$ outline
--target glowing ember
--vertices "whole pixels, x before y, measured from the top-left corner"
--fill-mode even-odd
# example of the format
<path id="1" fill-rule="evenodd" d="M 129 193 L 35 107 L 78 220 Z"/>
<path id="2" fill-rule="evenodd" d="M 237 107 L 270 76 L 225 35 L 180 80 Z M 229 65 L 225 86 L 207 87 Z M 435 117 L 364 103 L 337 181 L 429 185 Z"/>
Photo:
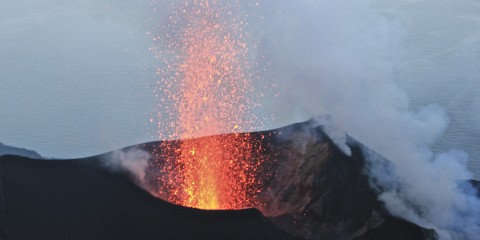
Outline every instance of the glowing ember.
<path id="1" fill-rule="evenodd" d="M 185 206 L 206 209 L 235 209 L 253 206 L 252 192 L 256 191 L 255 175 L 259 165 L 251 158 L 254 143 L 249 134 L 235 134 L 221 137 L 199 138 L 198 137 L 222 133 L 248 131 L 259 124 L 257 120 L 249 110 L 259 105 L 252 98 L 252 84 L 248 73 L 250 67 L 247 58 L 247 47 L 243 40 L 243 21 L 234 16 L 231 9 L 218 1 L 195 0 L 186 2 L 182 7 L 175 6 L 169 25 L 164 27 L 165 32 L 154 40 L 162 38 L 168 46 L 167 51 L 158 53 L 160 58 L 166 59 L 167 55 L 174 56 L 166 61 L 166 68 L 159 68 L 158 72 L 162 77 L 159 88 L 162 92 L 159 114 L 159 133 L 161 139 L 191 139 L 171 144 L 164 143 L 161 147 L 164 151 L 157 154 L 161 166 L 158 182 L 163 186 L 158 194 L 170 201 Z"/>

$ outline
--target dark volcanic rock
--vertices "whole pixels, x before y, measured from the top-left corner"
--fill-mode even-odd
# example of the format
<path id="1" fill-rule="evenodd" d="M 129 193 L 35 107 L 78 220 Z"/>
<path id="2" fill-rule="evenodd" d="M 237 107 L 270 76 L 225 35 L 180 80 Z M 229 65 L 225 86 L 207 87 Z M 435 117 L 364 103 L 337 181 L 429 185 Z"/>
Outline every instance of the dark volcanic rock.
<path id="1" fill-rule="evenodd" d="M 349 239 L 362 234 L 372 228 L 381 225 L 384 220 L 384 210 L 378 202 L 374 193 L 369 186 L 368 180 L 362 172 L 364 161 L 362 152 L 357 146 L 351 145 L 352 153 L 350 157 L 344 153 L 323 133 L 322 128 L 307 128 L 301 125 L 283 137 L 283 141 L 274 143 L 275 152 L 278 152 L 277 161 L 281 162 L 275 178 L 270 187 L 274 192 L 271 198 L 274 203 L 267 206 L 274 206 L 284 214 L 270 218 L 276 225 L 297 236 L 301 236 L 307 239 Z M 304 143 L 301 147 L 294 147 L 299 143 Z"/>
<path id="2" fill-rule="evenodd" d="M 1 143 L 0 144 L 0 156 L 7 155 L 15 155 L 20 156 L 37 159 L 41 159 L 42 157 L 41 155 L 34 151 L 28 150 L 23 148 L 19 148 L 5 145 Z"/>
<path id="3" fill-rule="evenodd" d="M 97 239 L 101 240 L 114 239 L 136 240 L 149 239 L 269 239 L 294 239 L 271 225 L 258 211 L 253 209 L 240 211 L 203 211 L 175 206 L 154 197 L 136 186 L 122 174 L 114 174 L 102 168 L 98 158 L 90 158 L 78 160 L 32 160 L 19 157 L 7 156 L 0 158 L 0 166 L 4 197 L 0 199 L 6 206 L 2 215 L 1 227 L 3 235 L 0 239 L 33 240 Z"/>
<path id="4" fill-rule="evenodd" d="M 269 239 L 314 239 L 331 240 L 354 239 L 358 240 L 375 239 L 435 239 L 435 233 L 408 222 L 391 216 L 377 199 L 377 195 L 369 186 L 369 179 L 364 170 L 365 161 L 361 144 L 352 139 L 348 139 L 351 155 L 344 154 L 324 132 L 324 127 L 313 127 L 308 123 L 302 123 L 266 132 L 250 133 L 252 137 L 261 139 L 262 149 L 260 158 L 273 160 L 267 163 L 259 177 L 265 189 L 256 196 L 261 202 L 255 209 L 236 211 L 204 211 L 176 206 L 154 197 L 147 192 L 157 192 L 156 186 L 147 177 L 139 177 L 132 172 L 107 170 L 102 161 L 107 155 L 75 160 L 35 160 L 12 156 L 0 156 L 0 239 L 15 240 L 34 239 L 38 240 L 73 239 Z M 126 149 L 142 149 L 147 152 L 154 152 L 160 143 L 147 143 Z M 109 159 L 116 154 L 108 154 Z"/>
<path id="5" fill-rule="evenodd" d="M 355 240 L 412 240 L 437 239 L 438 235 L 434 231 L 420 228 L 416 225 L 407 221 L 393 217 L 387 217 L 383 223 L 378 227 L 371 230 L 365 234 L 361 236 L 354 239 Z"/>
<path id="6" fill-rule="evenodd" d="M 293 235 L 307 239 L 337 240 L 352 239 L 361 236 L 369 236 L 363 239 L 378 239 L 377 236 L 396 236 L 395 232 L 402 233 L 396 235 L 408 237 L 406 239 L 427 239 L 423 234 L 428 237 L 435 236 L 434 231 L 423 229 L 414 224 L 402 224 L 406 221 L 393 221 L 391 216 L 377 199 L 377 195 L 370 186 L 369 177 L 365 175 L 366 160 L 364 154 L 365 145 L 345 135 L 345 140 L 350 150 L 348 155 L 340 149 L 326 133 L 325 126 L 316 126 L 308 122 L 291 125 L 274 131 L 266 140 L 271 143 L 268 150 L 265 154 L 273 155 L 274 163 L 270 168 L 273 173 L 271 178 L 265 181 L 265 191 L 260 194 L 260 198 L 265 205 L 255 206 L 264 214 L 278 227 Z"/>

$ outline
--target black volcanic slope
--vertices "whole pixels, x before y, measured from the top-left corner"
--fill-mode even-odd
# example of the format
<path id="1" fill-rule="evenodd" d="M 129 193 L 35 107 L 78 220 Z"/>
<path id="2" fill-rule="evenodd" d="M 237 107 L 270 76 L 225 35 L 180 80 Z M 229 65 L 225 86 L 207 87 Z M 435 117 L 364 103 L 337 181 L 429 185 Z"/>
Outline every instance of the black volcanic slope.
<path id="1" fill-rule="evenodd" d="M 262 195 L 269 207 L 275 207 L 282 210 L 281 214 L 270 216 L 271 208 L 259 209 L 269 217 L 264 217 L 260 211 L 253 209 L 237 211 L 204 211 L 176 206 L 154 197 L 135 184 L 126 172 L 113 172 L 106 169 L 102 163 L 102 156 L 73 160 L 36 160 L 14 156 L 0 156 L 0 239 L 10 240 L 119 239 L 137 240 L 150 239 L 279 239 L 341 239 L 374 240 L 378 239 L 409 240 L 434 238 L 434 232 L 389 215 L 381 203 L 376 200 L 376 195 L 368 186 L 368 178 L 362 171 L 364 163 L 362 152 L 356 144 L 351 144 L 352 157 L 343 154 L 323 132 L 321 128 L 314 128 L 314 134 L 320 134 L 322 138 L 312 138 L 304 144 L 296 145 L 307 127 L 297 124 L 274 132 L 282 131 L 289 136 L 278 139 L 266 139 L 274 144 L 269 151 L 277 157 L 279 162 L 273 178 L 264 181 L 270 193 Z M 137 146 L 150 152 L 159 143 L 151 143 Z M 299 146 L 305 151 L 293 151 Z M 289 167 L 291 163 L 298 167 Z"/>
<path id="2" fill-rule="evenodd" d="M 268 223 L 257 210 L 231 211 L 203 211 L 175 206 L 155 198 L 136 186 L 124 176 L 106 171 L 101 166 L 97 158 L 65 161 L 55 160 L 32 160 L 19 157 L 8 156 L 0 158 L 3 192 L 2 201 L 4 205 L 1 217 L 2 239 L 30 239 L 34 240 L 75 239 L 257 239 L 292 239 Z"/>

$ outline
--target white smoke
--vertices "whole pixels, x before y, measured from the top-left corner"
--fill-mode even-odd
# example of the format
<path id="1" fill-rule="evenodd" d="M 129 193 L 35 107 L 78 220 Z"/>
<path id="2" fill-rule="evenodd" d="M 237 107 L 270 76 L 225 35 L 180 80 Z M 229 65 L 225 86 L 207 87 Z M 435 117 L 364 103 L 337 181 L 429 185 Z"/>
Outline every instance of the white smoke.
<path id="1" fill-rule="evenodd" d="M 351 156 L 351 150 L 349 146 L 347 144 L 347 137 L 346 133 L 340 130 L 335 124 L 330 115 L 323 115 L 321 116 L 316 116 L 309 120 L 309 124 L 311 128 L 315 128 L 319 126 L 320 126 L 324 129 L 323 130 L 327 135 L 336 145 L 342 152 L 349 156 Z"/>
<path id="2" fill-rule="evenodd" d="M 468 156 L 461 150 L 448 151 L 444 153 L 434 153 L 430 148 L 445 131 L 450 120 L 442 106 L 430 105 L 412 109 L 407 95 L 394 80 L 395 62 L 406 51 L 402 46 L 402 37 L 407 31 L 400 23 L 392 22 L 374 10 L 368 1 L 325 0 L 297 1 L 278 0 L 261 2 L 257 8 L 259 18 L 251 15 L 255 26 L 251 28 L 251 35 L 258 38 L 257 52 L 267 63 L 260 65 L 265 81 L 273 80 L 277 85 L 280 96 L 264 104 L 277 118 L 276 125 L 285 125 L 293 121 L 305 120 L 312 115 L 331 114 L 337 126 L 395 163 L 394 169 L 385 169 L 383 165 L 372 165 L 370 171 L 384 191 L 379 197 L 393 214 L 427 227 L 436 229 L 443 239 L 474 239 L 480 232 L 480 201 L 475 196 L 473 189 L 465 181 L 471 179 L 472 175 L 467 169 Z"/>
<path id="3" fill-rule="evenodd" d="M 140 186 L 144 187 L 144 182 L 146 170 L 148 166 L 148 163 L 151 157 L 150 153 L 135 147 L 127 148 L 128 149 L 117 150 L 106 155 L 102 157 L 102 161 L 104 166 L 114 171 L 123 171 L 129 173 Z"/>

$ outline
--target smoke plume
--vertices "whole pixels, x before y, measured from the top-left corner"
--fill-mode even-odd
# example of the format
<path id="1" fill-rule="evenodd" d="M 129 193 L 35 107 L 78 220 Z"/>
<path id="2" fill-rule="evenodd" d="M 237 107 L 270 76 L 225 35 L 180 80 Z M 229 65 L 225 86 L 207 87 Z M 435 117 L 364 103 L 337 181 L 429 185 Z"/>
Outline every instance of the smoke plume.
<path id="1" fill-rule="evenodd" d="M 134 180 L 139 186 L 144 187 L 144 181 L 145 175 L 149 160 L 152 157 L 149 152 L 133 147 L 122 150 L 118 150 L 105 155 L 102 159 L 104 166 L 114 171 L 122 172 L 126 172 L 131 175 Z"/>
<path id="2" fill-rule="evenodd" d="M 259 66 L 264 80 L 275 82 L 279 96 L 263 105 L 277 118 L 275 124 L 284 125 L 293 120 L 300 121 L 313 115 L 330 114 L 338 127 L 393 162 L 393 166 L 386 166 L 373 159 L 368 170 L 374 180 L 373 185 L 382 191 L 380 198 L 391 213 L 426 227 L 435 228 L 443 239 L 474 239 L 480 231 L 480 202 L 473 189 L 466 181 L 473 177 L 466 167 L 468 156 L 463 150 L 453 150 L 442 153 L 434 153 L 430 147 L 443 134 L 450 121 L 444 109 L 434 104 L 412 109 L 407 95 L 394 80 L 395 62 L 403 54 L 402 37 L 406 31 L 401 24 L 389 20 L 375 11 L 367 1 L 344 1 L 332 0 L 310 1 L 281 1 L 263 1 L 257 9 L 259 18 L 255 20 L 258 24 L 252 28 L 252 36 L 258 37 L 257 53 L 265 60 Z"/>

